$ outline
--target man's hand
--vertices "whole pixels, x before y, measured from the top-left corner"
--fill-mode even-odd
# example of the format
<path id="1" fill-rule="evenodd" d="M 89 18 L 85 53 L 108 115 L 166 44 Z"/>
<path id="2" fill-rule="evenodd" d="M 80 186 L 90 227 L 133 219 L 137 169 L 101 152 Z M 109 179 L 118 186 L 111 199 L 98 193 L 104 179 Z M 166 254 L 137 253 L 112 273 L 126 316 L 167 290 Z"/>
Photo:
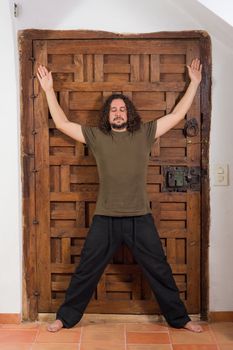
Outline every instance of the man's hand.
<path id="1" fill-rule="evenodd" d="M 202 77 L 201 73 L 202 69 L 202 64 L 200 64 L 200 60 L 197 58 L 195 59 L 193 59 L 191 65 L 187 65 L 189 76 L 191 81 L 197 84 L 200 84 Z"/>
<path id="2" fill-rule="evenodd" d="M 157 127 L 156 132 L 155 139 L 163 135 L 164 134 L 180 122 L 185 116 L 191 106 L 202 77 L 201 74 L 202 68 L 202 64 L 200 64 L 200 60 L 196 58 L 192 60 L 191 66 L 187 65 L 191 81 L 189 85 L 187 90 L 182 98 L 171 113 L 166 115 L 162 117 L 157 120 Z"/>
<path id="3" fill-rule="evenodd" d="M 45 66 L 39 65 L 37 75 L 39 81 L 41 85 L 41 86 L 45 92 L 45 93 L 49 91 L 53 90 L 53 80 L 51 70 L 49 73 Z"/>

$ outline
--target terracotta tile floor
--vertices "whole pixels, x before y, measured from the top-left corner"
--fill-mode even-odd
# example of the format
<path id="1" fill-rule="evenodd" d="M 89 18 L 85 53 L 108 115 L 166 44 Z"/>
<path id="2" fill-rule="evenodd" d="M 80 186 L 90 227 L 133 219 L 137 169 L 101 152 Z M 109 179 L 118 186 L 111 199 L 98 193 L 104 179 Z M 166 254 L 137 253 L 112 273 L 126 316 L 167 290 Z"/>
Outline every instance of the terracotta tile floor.
<path id="1" fill-rule="evenodd" d="M 46 330 L 47 322 L 40 322 L 28 323 L 26 322 L 19 325 L 7 324 L 0 324 L 0 349 L 3 350 L 233 350 L 233 322 L 211 323 L 202 323 L 205 332 L 199 334 L 187 331 L 183 329 L 174 329 L 161 322 L 128 323 L 113 322 L 107 323 L 103 322 L 93 324 L 93 322 L 81 323 L 70 329 L 63 329 L 56 333 L 51 333 Z"/>

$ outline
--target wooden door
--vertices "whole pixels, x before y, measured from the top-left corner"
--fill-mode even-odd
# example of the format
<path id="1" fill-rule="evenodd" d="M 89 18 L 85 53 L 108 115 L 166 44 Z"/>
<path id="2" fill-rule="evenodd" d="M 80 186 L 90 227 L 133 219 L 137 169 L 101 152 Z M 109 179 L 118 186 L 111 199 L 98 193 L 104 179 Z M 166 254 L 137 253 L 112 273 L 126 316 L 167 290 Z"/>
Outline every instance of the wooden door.
<path id="1" fill-rule="evenodd" d="M 117 37 L 107 38 L 37 39 L 32 40 L 32 67 L 34 79 L 39 62 L 53 72 L 54 86 L 60 105 L 69 119 L 80 124 L 97 125 L 98 112 L 107 96 L 115 92 L 122 92 L 131 98 L 144 121 L 158 118 L 169 113 L 187 88 L 188 76 L 185 66 L 195 57 L 202 58 L 200 41 L 195 38 L 188 38 Z M 38 312 L 55 312 L 62 302 L 72 274 L 79 261 L 82 248 L 93 216 L 98 190 L 98 174 L 94 157 L 84 144 L 77 142 L 57 130 L 49 113 L 45 97 L 36 78 L 33 82 L 33 112 L 35 168 L 33 169 L 35 178 L 35 210 L 36 260 L 35 281 Z M 201 267 L 201 224 L 202 140 L 201 98 L 199 88 L 191 108 L 182 122 L 157 140 L 152 149 L 148 169 L 147 188 L 153 214 L 168 261 L 171 265 L 180 293 L 190 313 L 200 313 Z M 159 313 L 159 307 L 147 281 L 127 247 L 123 245 L 114 255 L 101 278 L 85 312 L 112 313 Z"/>

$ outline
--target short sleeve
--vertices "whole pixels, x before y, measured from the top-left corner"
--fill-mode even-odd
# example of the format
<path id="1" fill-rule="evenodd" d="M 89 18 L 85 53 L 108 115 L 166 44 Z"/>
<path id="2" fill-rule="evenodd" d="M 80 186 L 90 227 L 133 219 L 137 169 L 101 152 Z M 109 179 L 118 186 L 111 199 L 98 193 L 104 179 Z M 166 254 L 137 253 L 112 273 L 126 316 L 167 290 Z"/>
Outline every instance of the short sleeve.
<path id="1" fill-rule="evenodd" d="M 85 139 L 87 147 L 90 148 L 93 153 L 95 153 L 96 145 L 96 129 L 98 128 L 94 127 L 85 125 L 81 125 L 81 129 Z"/>
<path id="2" fill-rule="evenodd" d="M 155 137 L 157 126 L 157 120 L 155 119 L 148 122 L 145 122 L 144 125 L 145 131 L 145 135 L 147 139 L 149 148 L 151 148 L 151 147 L 155 141 Z"/>

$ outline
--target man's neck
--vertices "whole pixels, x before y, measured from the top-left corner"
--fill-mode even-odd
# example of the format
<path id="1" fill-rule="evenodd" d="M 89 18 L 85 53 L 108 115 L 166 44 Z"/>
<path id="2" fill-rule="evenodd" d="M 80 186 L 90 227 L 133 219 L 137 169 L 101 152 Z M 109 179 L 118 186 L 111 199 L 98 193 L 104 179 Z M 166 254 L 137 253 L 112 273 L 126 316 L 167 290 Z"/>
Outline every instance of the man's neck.
<path id="1" fill-rule="evenodd" d="M 122 132 L 127 130 L 127 128 L 122 129 L 118 129 L 112 128 L 113 131 Z"/>

